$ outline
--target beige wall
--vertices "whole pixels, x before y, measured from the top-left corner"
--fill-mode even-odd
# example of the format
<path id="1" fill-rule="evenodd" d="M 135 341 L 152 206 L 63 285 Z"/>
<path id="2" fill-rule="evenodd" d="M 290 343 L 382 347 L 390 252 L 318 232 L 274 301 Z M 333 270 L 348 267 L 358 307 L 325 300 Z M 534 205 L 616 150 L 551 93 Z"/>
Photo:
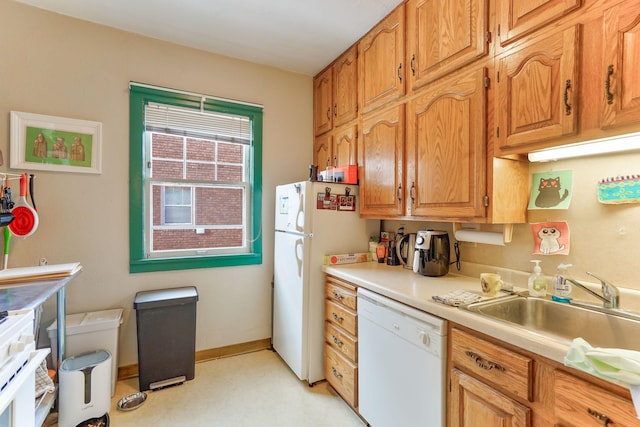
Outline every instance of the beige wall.
<path id="1" fill-rule="evenodd" d="M 529 224 L 514 225 L 513 241 L 505 246 L 496 246 L 481 244 L 461 244 L 461 257 L 462 261 L 508 268 L 523 271 L 531 271 L 533 265 L 528 261 L 539 258 L 544 274 L 553 276 L 559 263 L 573 263 L 571 273 L 576 279 L 594 282 L 585 272 L 589 270 L 621 287 L 640 290 L 637 268 L 640 260 L 640 204 L 605 205 L 597 202 L 597 184 L 600 179 L 620 175 L 640 174 L 640 153 L 601 156 L 544 163 L 530 163 L 530 173 L 551 171 L 572 170 L 574 180 L 572 201 L 568 210 L 529 210 L 528 222 L 532 223 L 552 221 L 565 221 L 569 224 L 571 236 L 571 250 L 569 255 L 533 255 L 533 237 Z M 407 230 L 412 231 L 426 227 L 442 228 L 452 232 L 451 224 L 408 223 Z M 394 231 L 401 223 L 394 221 L 384 221 L 384 229 Z M 483 230 L 496 231 L 501 227 L 483 225 Z"/>
<path id="2" fill-rule="evenodd" d="M 6 160 L 0 171 L 9 171 L 9 111 L 14 110 L 99 121 L 103 123 L 103 174 L 95 175 L 37 172 L 36 199 L 41 220 L 37 233 L 24 240 L 12 240 L 11 266 L 35 265 L 41 256 L 53 263 L 81 261 L 85 271 L 68 286 L 69 313 L 119 307 L 125 308 L 125 321 L 121 328 L 120 366 L 136 363 L 135 315 L 131 304 L 137 291 L 195 284 L 199 289 L 197 349 L 205 349 L 270 337 L 270 307 L 272 268 L 274 186 L 280 183 L 305 179 L 312 152 L 312 78 L 205 53 L 71 19 L 5 0 L 0 2 L 0 108 L 0 136 L 0 147 Z M 264 104 L 263 265 L 257 266 L 129 275 L 128 267 L 128 81 L 135 81 Z M 531 211 L 529 221 L 566 220 L 570 223 L 572 248 L 569 256 L 540 256 L 545 274 L 552 274 L 559 262 L 571 262 L 576 278 L 585 278 L 583 271 L 593 271 L 621 286 L 640 289 L 636 271 L 640 238 L 640 205 L 600 205 L 596 199 L 596 182 L 603 177 L 640 172 L 640 153 L 532 165 L 531 171 L 570 169 L 574 171 L 573 203 L 568 211 Z M 462 247 L 462 260 L 529 271 L 533 240 L 528 225 L 516 225 L 512 243 L 505 247 L 482 245 Z M 46 304 L 45 327 L 54 315 L 54 304 Z M 425 223 L 406 223 L 409 232 L 426 227 Z M 387 229 L 394 230 L 398 223 L 386 221 Z M 451 224 L 435 224 L 451 230 Z"/>
<path id="3" fill-rule="evenodd" d="M 13 110 L 97 121 L 103 124 L 103 171 L 101 175 L 37 172 L 35 195 L 41 224 L 35 235 L 23 240 L 13 239 L 9 266 L 36 265 L 40 257 L 46 257 L 50 263 L 81 262 L 85 270 L 68 285 L 67 309 L 70 313 L 120 307 L 125 308 L 125 319 L 121 328 L 120 366 L 136 363 L 135 312 L 131 307 L 137 291 L 188 285 L 198 286 L 199 295 L 196 349 L 206 349 L 266 338 L 271 334 L 271 292 L 274 207 L 274 188 L 279 183 L 305 179 L 312 154 L 312 81 L 309 77 L 210 54 L 84 22 L 5 0 L 0 2 L 0 123 L 0 146 L 5 162 L 0 171 L 18 172 L 9 168 L 9 111 Z M 128 274 L 128 82 L 133 81 L 245 101 L 264 105 L 263 210 L 263 265 L 248 267 L 208 269 L 160 273 Z M 44 326 L 54 317 L 55 304 L 51 301 L 45 305 Z"/>

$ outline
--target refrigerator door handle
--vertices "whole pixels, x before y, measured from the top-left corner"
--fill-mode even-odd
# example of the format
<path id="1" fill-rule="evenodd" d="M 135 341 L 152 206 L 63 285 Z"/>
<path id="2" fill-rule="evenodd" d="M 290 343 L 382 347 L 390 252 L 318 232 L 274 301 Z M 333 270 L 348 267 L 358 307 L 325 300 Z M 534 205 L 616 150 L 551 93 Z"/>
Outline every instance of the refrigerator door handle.
<path id="1" fill-rule="evenodd" d="M 284 233 L 302 237 L 307 237 L 311 238 L 313 237 L 313 233 L 304 233 L 291 231 L 285 230 L 277 230 L 276 228 L 275 232 L 278 233 Z"/>
<path id="2" fill-rule="evenodd" d="M 297 264 L 298 270 L 298 277 L 302 277 L 303 259 L 303 247 L 304 241 L 303 243 L 303 238 L 300 238 L 296 240 L 295 245 L 295 256 Z"/>

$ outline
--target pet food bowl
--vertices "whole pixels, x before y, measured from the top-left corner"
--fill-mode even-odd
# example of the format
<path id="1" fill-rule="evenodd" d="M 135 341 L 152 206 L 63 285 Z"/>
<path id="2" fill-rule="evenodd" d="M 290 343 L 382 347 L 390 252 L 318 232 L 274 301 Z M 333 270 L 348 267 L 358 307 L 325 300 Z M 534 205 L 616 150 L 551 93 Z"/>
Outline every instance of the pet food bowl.
<path id="1" fill-rule="evenodd" d="M 138 408 L 143 404 L 147 397 L 146 393 L 142 392 L 137 392 L 125 396 L 119 400 L 117 404 L 117 408 L 122 411 L 130 411 Z"/>

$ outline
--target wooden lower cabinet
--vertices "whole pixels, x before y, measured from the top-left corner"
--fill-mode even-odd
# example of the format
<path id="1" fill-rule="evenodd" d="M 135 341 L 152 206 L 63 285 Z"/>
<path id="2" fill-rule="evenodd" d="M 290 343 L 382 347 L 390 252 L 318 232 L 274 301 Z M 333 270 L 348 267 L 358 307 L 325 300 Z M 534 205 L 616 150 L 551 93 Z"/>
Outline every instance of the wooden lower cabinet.
<path id="1" fill-rule="evenodd" d="M 325 376 L 331 385 L 351 407 L 357 407 L 357 369 L 356 365 L 341 355 L 328 344 L 325 344 Z"/>
<path id="2" fill-rule="evenodd" d="M 352 408 L 356 409 L 358 405 L 358 372 L 357 363 L 358 359 L 357 346 L 357 286 L 327 274 L 325 285 L 325 322 L 324 371 L 326 380 Z"/>
<path id="3" fill-rule="evenodd" d="M 448 423 L 448 427 L 503 427 L 507 426 L 546 427 L 593 427 L 597 426 L 620 427 L 640 426 L 628 390 L 580 371 L 569 368 L 559 363 L 463 327 L 449 323 L 449 356 Z"/>
<path id="4" fill-rule="evenodd" d="M 495 427 L 502 426 L 525 427 L 530 425 L 530 409 L 523 405 L 498 392 L 488 385 L 477 379 L 454 368 L 451 372 L 451 383 L 450 400 L 451 416 L 449 425 L 454 426 L 477 427 Z"/>
<path id="5" fill-rule="evenodd" d="M 555 398 L 555 412 L 561 426 L 589 427 L 601 426 L 605 425 L 609 427 L 634 426 L 640 426 L 640 421 L 635 416 L 635 410 L 631 402 L 600 387 L 562 371 L 556 371 L 554 384 Z"/>

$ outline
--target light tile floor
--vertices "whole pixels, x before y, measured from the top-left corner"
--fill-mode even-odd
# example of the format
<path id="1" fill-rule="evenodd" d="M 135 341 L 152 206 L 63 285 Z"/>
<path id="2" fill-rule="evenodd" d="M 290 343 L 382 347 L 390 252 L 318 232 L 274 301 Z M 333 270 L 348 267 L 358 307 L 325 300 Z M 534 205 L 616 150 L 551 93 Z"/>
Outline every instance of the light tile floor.
<path id="1" fill-rule="evenodd" d="M 323 382 L 311 387 L 297 378 L 277 354 L 269 350 L 255 352 L 196 364 L 195 378 L 183 384 L 147 393 L 147 401 L 134 411 L 123 412 L 116 409 L 117 401 L 125 395 L 138 391 L 137 378 L 119 381 L 112 401 L 110 414 L 112 427 L 144 426 L 165 427 L 183 426 L 232 427 L 322 427 L 326 426 L 361 427 L 366 424 Z"/>

